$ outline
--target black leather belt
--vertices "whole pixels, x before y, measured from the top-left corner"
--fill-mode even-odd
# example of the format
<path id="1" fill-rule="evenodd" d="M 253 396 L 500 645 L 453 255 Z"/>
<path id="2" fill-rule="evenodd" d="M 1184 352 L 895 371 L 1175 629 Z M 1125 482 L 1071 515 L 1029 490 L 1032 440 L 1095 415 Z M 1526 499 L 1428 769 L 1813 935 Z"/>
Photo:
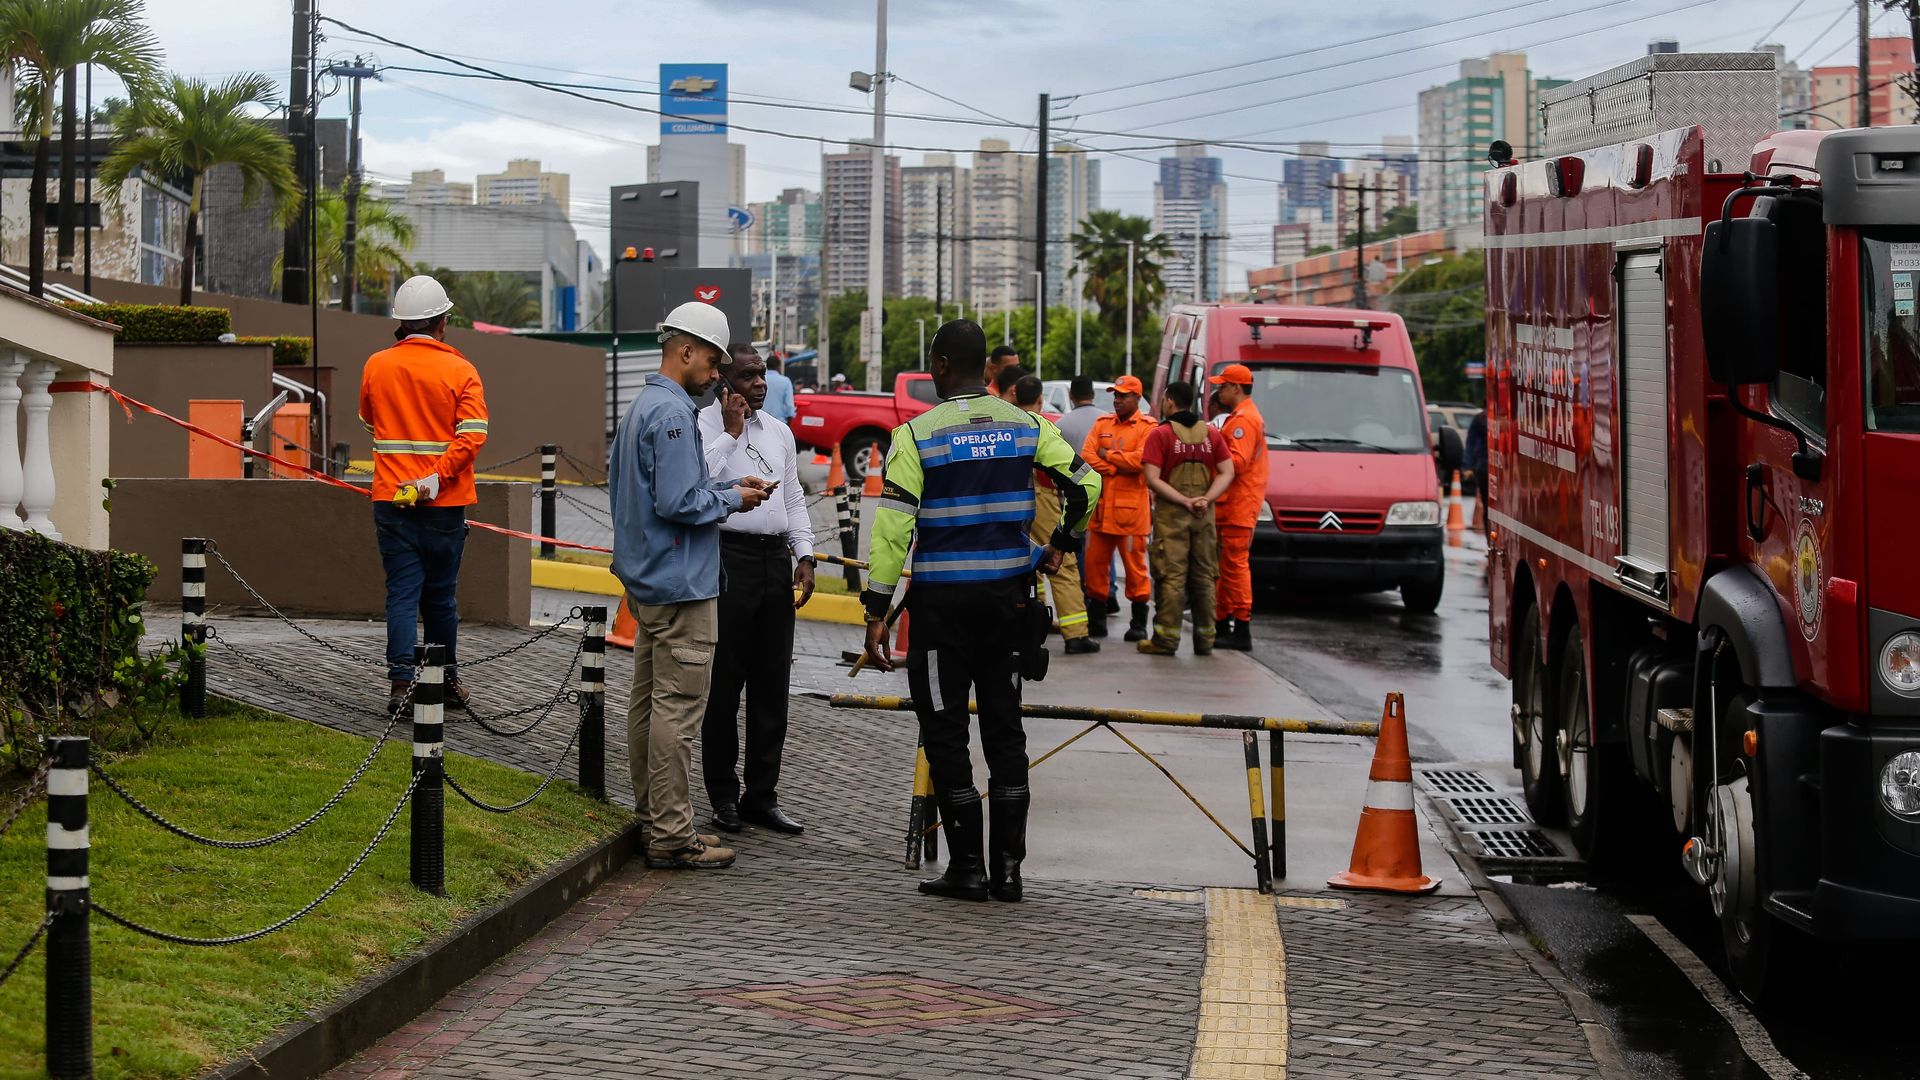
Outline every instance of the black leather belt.
<path id="1" fill-rule="evenodd" d="M 720 536 L 723 546 L 730 546 L 757 554 L 787 554 L 789 549 L 785 535 L 759 534 L 751 534 L 720 530 Z"/>

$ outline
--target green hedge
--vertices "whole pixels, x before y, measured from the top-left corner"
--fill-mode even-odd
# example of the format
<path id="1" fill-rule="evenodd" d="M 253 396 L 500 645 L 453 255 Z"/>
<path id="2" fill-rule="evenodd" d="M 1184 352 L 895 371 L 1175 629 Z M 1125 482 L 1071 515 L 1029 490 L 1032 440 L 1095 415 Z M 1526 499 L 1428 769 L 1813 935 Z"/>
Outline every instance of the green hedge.
<path id="1" fill-rule="evenodd" d="M 157 567 L 140 554 L 84 550 L 28 532 L 0 529 L 0 703 L 0 748 L 16 767 L 28 767 L 40 757 L 43 737 L 57 733 L 88 734 L 110 745 L 128 734 L 129 723 L 145 732 L 171 708 L 181 675 L 174 664 L 177 652 L 143 658 L 139 648 L 143 630 L 141 607 Z"/>
<path id="2" fill-rule="evenodd" d="M 121 329 L 116 338 L 117 342 L 134 344 L 214 342 L 232 330 L 231 311 L 216 307 L 187 307 L 171 305 L 67 303 L 70 309 L 87 316 L 119 325 Z"/>
<path id="3" fill-rule="evenodd" d="M 273 364 L 277 366 L 285 365 L 302 366 L 311 363 L 312 339 L 306 336 L 283 335 L 279 336 L 240 336 L 235 341 L 240 344 L 267 344 L 273 347 Z"/>

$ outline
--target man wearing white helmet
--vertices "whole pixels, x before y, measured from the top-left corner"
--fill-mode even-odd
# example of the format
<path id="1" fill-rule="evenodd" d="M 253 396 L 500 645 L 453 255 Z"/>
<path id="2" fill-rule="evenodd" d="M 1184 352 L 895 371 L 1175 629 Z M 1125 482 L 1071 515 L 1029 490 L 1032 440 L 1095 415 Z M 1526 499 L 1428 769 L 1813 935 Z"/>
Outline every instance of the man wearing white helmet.
<path id="1" fill-rule="evenodd" d="M 718 837 L 696 833 L 690 795 L 691 750 L 704 716 L 717 634 L 716 600 L 720 591 L 719 523 L 732 513 L 752 510 L 767 498 L 775 483 L 755 475 L 717 483 L 709 479 L 693 397 L 707 392 L 728 360 L 729 327 L 724 313 L 711 305 L 692 301 L 675 308 L 660 325 L 661 369 L 649 377 L 621 420 L 609 454 L 608 483 L 614 528 L 613 572 L 623 585 L 634 620 L 634 676 L 628 715 L 628 748 L 637 817 L 648 833 L 647 866 L 662 869 L 708 869 L 732 866 L 735 852 L 719 845 Z"/>
<path id="2" fill-rule="evenodd" d="M 417 617 L 424 619 L 426 643 L 444 646 L 448 703 L 465 706 L 469 695 L 458 679 L 456 643 L 458 621 L 456 588 L 466 532 L 466 508 L 476 502 L 472 463 L 488 435 L 488 413 L 480 378 L 470 361 L 445 341 L 447 315 L 453 305 L 439 281 L 424 275 L 409 279 L 396 290 L 392 309 L 397 345 L 373 355 L 362 369 L 358 418 L 373 437 L 374 473 L 372 488 L 376 534 L 387 581 L 387 657 L 390 671 L 389 710 L 402 707 L 413 679 Z"/>

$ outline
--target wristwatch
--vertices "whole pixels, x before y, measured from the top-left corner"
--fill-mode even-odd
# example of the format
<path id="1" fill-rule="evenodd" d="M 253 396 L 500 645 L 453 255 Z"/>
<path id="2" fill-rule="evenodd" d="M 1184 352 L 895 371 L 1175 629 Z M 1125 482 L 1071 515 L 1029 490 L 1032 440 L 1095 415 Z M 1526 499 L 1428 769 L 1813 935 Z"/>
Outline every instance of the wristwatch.
<path id="1" fill-rule="evenodd" d="M 813 565 L 817 568 L 818 562 L 816 557 L 812 554 L 806 554 L 798 557 L 797 561 Z"/>

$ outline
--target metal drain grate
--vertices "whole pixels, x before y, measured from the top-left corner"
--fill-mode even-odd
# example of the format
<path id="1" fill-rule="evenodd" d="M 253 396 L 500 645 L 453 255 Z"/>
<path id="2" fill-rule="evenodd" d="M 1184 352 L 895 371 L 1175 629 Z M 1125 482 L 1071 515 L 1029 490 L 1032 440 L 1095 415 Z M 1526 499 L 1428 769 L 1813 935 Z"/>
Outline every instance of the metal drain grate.
<path id="1" fill-rule="evenodd" d="M 1423 770 L 1418 774 L 1432 790 L 1443 795 L 1469 794 L 1476 795 L 1491 795 L 1497 793 L 1497 789 L 1478 772 L 1467 770 Z"/>
<path id="2" fill-rule="evenodd" d="M 1562 854 L 1549 837 L 1538 829 L 1492 830 L 1469 833 L 1466 837 L 1479 845 L 1483 857 L 1494 859 L 1520 859 L 1563 858 Z"/>
<path id="3" fill-rule="evenodd" d="M 1462 823 L 1470 825 L 1530 825 L 1533 821 L 1525 808 L 1511 799 L 1503 796 L 1467 796 L 1449 795 L 1445 800 Z"/>

